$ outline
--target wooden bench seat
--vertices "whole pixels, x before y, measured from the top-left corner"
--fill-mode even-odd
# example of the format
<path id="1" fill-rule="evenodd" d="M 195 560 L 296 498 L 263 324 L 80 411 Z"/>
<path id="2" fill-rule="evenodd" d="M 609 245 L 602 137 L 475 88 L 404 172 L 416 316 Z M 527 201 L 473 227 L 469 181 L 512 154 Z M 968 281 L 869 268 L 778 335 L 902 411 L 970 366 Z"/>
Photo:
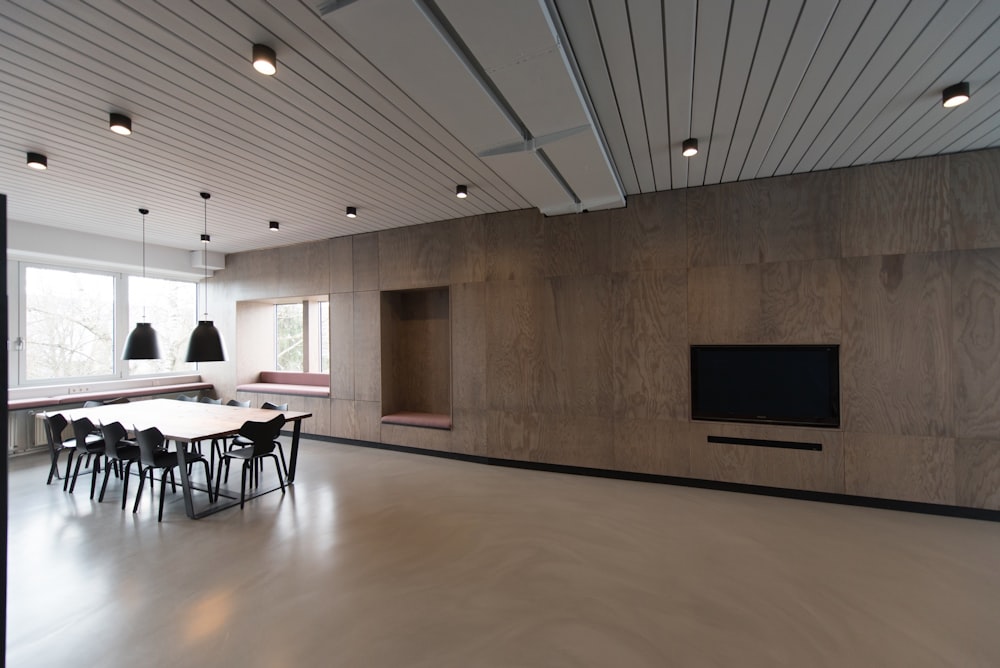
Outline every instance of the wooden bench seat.
<path id="1" fill-rule="evenodd" d="M 197 392 L 214 389 L 213 383 L 197 382 L 155 386 L 134 387 L 119 389 L 96 390 L 91 392 L 56 395 L 45 397 L 14 399 L 8 401 L 8 410 L 13 411 L 83 403 L 87 401 L 104 401 L 120 398 L 131 398 L 178 393 Z"/>

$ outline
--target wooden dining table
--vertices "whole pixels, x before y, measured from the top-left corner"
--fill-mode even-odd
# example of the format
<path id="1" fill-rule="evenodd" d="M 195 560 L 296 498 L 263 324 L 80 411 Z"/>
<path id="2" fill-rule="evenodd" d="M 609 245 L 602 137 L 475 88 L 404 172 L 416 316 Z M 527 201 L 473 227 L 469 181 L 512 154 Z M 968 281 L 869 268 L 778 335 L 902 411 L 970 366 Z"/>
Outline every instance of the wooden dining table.
<path id="1" fill-rule="evenodd" d="M 192 484 L 188 475 L 186 460 L 188 449 L 183 444 L 220 439 L 237 434 L 245 421 L 265 422 L 275 418 L 277 410 L 180 401 L 169 399 L 152 399 L 148 400 L 56 411 L 50 413 L 61 413 L 69 422 L 86 416 L 95 424 L 107 424 L 117 421 L 130 431 L 157 427 L 167 439 L 177 442 L 178 472 L 180 477 L 186 513 L 191 519 L 198 519 L 238 504 L 238 497 L 229 503 L 214 502 L 200 508 L 195 507 Z M 302 420 L 313 416 L 308 411 L 279 411 L 293 427 L 289 456 L 286 483 L 294 483 Z M 257 496 L 274 490 L 269 489 L 253 494 Z"/>

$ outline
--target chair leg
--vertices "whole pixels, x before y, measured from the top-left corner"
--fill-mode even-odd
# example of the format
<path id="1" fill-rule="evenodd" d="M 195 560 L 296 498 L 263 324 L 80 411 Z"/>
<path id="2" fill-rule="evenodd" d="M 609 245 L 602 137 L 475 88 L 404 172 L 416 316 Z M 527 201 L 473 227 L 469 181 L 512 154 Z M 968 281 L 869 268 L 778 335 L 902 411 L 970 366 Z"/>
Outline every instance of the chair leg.
<path id="1" fill-rule="evenodd" d="M 242 471 L 241 492 L 240 503 L 241 511 L 244 507 L 246 490 L 246 486 L 248 470 L 252 460 L 245 460 L 243 464 Z"/>
<path id="2" fill-rule="evenodd" d="M 274 441 L 277 445 L 279 454 L 281 459 L 281 467 L 285 477 L 287 477 L 288 473 L 287 465 L 284 454 L 282 445 L 281 445 L 280 441 Z"/>
<path id="3" fill-rule="evenodd" d="M 102 457 L 98 456 L 94 458 L 94 467 L 91 473 L 92 478 L 91 481 L 91 486 L 90 499 L 93 500 L 96 488 L 96 484 L 97 476 L 101 471 L 101 465 Z"/>
<path id="4" fill-rule="evenodd" d="M 209 497 L 209 501 L 211 504 L 214 500 L 211 482 L 211 471 L 208 462 L 204 460 L 202 460 L 205 467 L 206 475 L 206 484 L 208 492 Z"/>
<path id="5" fill-rule="evenodd" d="M 69 492 L 72 493 L 74 492 L 81 464 L 82 464 L 84 460 L 84 456 L 81 454 L 77 454 L 76 459 L 76 466 L 74 467 L 74 471 L 71 483 L 69 487 Z"/>
<path id="6" fill-rule="evenodd" d="M 98 499 L 99 502 L 103 502 L 105 495 L 108 482 L 112 468 L 117 469 L 117 461 L 114 466 L 105 466 L 103 481 Z"/>
<path id="7" fill-rule="evenodd" d="M 145 484 L 146 476 L 148 468 L 140 468 L 140 479 L 139 488 L 137 492 L 136 497 L 133 508 L 133 513 L 137 512 L 141 499 Z"/>
<path id="8" fill-rule="evenodd" d="M 161 475 L 160 494 L 159 499 L 158 522 L 162 521 L 163 510 L 165 497 L 165 487 L 168 474 L 172 475 L 172 469 L 165 469 Z"/>
<path id="9" fill-rule="evenodd" d="M 222 471 L 224 458 L 220 458 L 218 467 L 216 470 L 215 495 L 215 500 L 217 501 L 219 497 L 219 492 L 221 481 Z"/>
<path id="10" fill-rule="evenodd" d="M 70 478 L 70 473 L 75 453 L 71 448 L 68 452 L 68 456 L 66 466 L 66 470 L 64 476 L 64 481 L 63 488 L 67 492 Z"/>
<path id="11" fill-rule="evenodd" d="M 130 469 L 133 462 L 130 460 L 125 466 L 123 474 L 123 486 L 121 508 L 123 511 L 125 510 L 127 495 L 130 473 Z"/>
<path id="12" fill-rule="evenodd" d="M 271 456 L 274 460 L 277 474 L 282 493 L 285 494 L 285 486 L 283 480 L 282 471 L 279 462 L 278 458 L 272 454 Z"/>
<path id="13" fill-rule="evenodd" d="M 47 481 L 47 484 L 51 484 L 53 477 L 58 474 L 58 458 L 59 452 L 55 451 L 50 448 L 50 455 L 51 463 Z"/>
<path id="14" fill-rule="evenodd" d="M 175 477 L 173 472 L 173 468 L 166 469 L 169 474 L 172 489 L 172 493 L 176 494 L 176 486 Z"/>

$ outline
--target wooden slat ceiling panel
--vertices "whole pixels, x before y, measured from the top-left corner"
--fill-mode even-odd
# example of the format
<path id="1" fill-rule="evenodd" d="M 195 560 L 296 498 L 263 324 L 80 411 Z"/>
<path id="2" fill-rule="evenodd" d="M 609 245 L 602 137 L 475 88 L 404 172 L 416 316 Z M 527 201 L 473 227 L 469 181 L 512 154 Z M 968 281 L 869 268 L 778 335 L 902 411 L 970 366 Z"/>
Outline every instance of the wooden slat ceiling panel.
<path id="1" fill-rule="evenodd" d="M 198 191 L 208 190 L 212 251 L 231 252 L 538 205 L 553 211 L 572 211 L 567 191 L 530 155 L 482 158 L 476 154 L 517 134 L 486 121 L 503 117 L 487 98 L 469 96 L 468 75 L 411 0 L 364 0 L 320 16 L 320 0 L 87 0 L 79 2 L 0 1 L 0 179 L 11 219 L 136 240 L 138 206 L 151 208 L 147 229 L 150 243 L 196 250 L 204 213 Z M 581 106 L 569 93 L 574 72 L 563 70 L 544 14 L 552 8 L 581 72 L 577 83 L 589 99 L 611 160 L 611 173 L 591 138 L 563 139 L 545 149 L 581 202 L 614 201 L 614 179 L 630 194 L 1000 146 L 1000 4 L 992 0 L 808 0 L 552 0 L 497 3 L 486 0 L 425 0 L 447 18 L 538 133 L 580 125 Z M 250 46 L 257 41 L 272 45 L 278 53 L 278 76 L 262 78 L 249 67 Z M 972 101 L 951 111 L 940 106 L 941 89 L 964 79 L 972 85 Z M 106 130 L 111 110 L 131 115 L 135 133 L 124 139 Z M 48 154 L 51 169 L 40 174 L 24 167 L 25 151 Z M 688 136 L 698 138 L 702 152 L 690 160 L 680 156 L 680 145 Z M 468 183 L 472 196 L 463 201 L 453 197 L 455 183 Z M 267 231 L 268 219 L 283 223 L 280 237 Z M 344 206 L 359 207 L 359 219 L 346 219 Z M 466 84 L 448 83 L 459 72 Z"/>

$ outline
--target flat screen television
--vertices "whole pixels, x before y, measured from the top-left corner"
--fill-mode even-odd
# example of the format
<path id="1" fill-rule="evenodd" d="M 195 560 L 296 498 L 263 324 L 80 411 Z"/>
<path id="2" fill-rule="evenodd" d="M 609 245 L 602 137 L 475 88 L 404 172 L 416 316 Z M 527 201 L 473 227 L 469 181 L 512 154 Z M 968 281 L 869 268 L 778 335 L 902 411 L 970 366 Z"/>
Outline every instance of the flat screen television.
<path id="1" fill-rule="evenodd" d="M 692 419 L 821 427 L 840 427 L 839 372 L 839 345 L 713 345 L 691 347 L 691 377 Z"/>

